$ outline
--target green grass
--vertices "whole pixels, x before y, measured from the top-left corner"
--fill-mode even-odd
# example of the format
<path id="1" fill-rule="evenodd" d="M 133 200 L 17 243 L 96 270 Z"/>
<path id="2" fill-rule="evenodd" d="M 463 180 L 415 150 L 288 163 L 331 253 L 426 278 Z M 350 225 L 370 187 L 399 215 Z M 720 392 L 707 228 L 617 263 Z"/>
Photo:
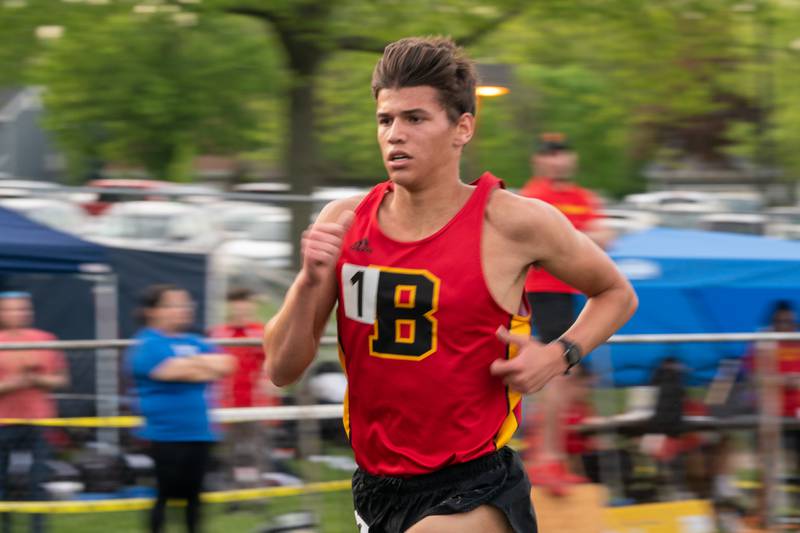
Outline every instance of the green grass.
<path id="1" fill-rule="evenodd" d="M 320 524 L 320 531 L 327 533 L 339 533 L 352 532 L 355 528 L 350 491 L 338 491 L 321 494 L 278 498 L 265 501 L 240 502 L 236 508 L 228 504 L 206 504 L 203 508 L 204 526 L 203 530 L 207 533 L 243 533 L 259 531 L 271 523 L 274 517 L 286 513 L 306 510 L 314 512 Z M 146 513 L 142 511 L 84 514 L 69 514 L 53 515 L 48 518 L 49 533 L 140 533 L 146 530 Z M 167 531 L 184 531 L 182 520 L 184 511 L 180 508 L 170 508 Z M 17 530 L 23 530 L 27 523 L 27 517 L 23 515 L 15 515 L 14 522 Z"/>
<path id="2" fill-rule="evenodd" d="M 349 489 L 326 492 L 231 503 L 206 503 L 203 507 L 203 532 L 208 533 L 255 533 L 264 529 L 271 524 L 276 516 L 292 512 L 311 511 L 317 518 L 320 533 L 349 533 L 355 531 L 355 526 L 351 493 Z M 54 514 L 47 517 L 48 533 L 140 533 L 147 530 L 147 511 L 123 511 L 117 512 L 62 514 Z M 307 482 L 335 481 L 348 479 L 350 474 L 322 464 L 299 460 L 290 460 L 289 465 L 293 471 L 302 472 Z M 183 508 L 171 507 L 168 511 L 167 533 L 186 531 L 183 522 Z M 353 456 L 349 448 L 333 444 L 327 444 L 322 447 L 321 454 Z M 18 514 L 13 516 L 14 531 L 28 531 L 29 515 Z"/>

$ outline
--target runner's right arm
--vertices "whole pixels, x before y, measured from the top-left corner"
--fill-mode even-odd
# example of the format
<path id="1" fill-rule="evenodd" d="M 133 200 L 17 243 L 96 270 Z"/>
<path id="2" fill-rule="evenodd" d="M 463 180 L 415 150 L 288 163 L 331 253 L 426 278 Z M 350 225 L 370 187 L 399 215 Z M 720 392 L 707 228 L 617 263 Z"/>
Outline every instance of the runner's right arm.
<path id="1" fill-rule="evenodd" d="M 302 266 L 287 294 L 281 308 L 265 327 L 263 345 L 266 357 L 265 366 L 267 375 L 276 386 L 283 386 L 295 382 L 312 362 L 317 352 L 322 334 L 337 298 L 336 264 L 340 255 L 342 241 L 354 217 L 353 211 L 361 199 L 357 197 L 333 202 L 325 207 L 314 224 L 304 233 L 301 246 Z"/>

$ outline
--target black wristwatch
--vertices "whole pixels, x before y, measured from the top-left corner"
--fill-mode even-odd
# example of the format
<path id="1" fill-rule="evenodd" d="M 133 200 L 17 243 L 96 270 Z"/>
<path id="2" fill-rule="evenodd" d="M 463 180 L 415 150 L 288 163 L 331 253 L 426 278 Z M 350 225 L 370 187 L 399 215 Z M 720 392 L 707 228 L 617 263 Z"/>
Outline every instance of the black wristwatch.
<path id="1" fill-rule="evenodd" d="M 561 343 L 564 348 L 563 356 L 567 366 L 566 370 L 564 371 L 564 375 L 569 375 L 572 368 L 581 362 L 583 354 L 581 348 L 575 343 L 563 337 L 556 340 Z"/>

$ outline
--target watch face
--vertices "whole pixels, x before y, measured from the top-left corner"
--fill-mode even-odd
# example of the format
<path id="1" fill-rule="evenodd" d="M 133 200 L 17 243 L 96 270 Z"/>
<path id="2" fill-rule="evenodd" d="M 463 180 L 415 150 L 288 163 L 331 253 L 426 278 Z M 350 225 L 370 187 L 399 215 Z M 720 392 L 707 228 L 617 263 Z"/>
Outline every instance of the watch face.
<path id="1" fill-rule="evenodd" d="M 580 362 L 581 356 L 576 346 L 572 345 L 565 350 L 564 356 L 567 362 L 570 366 L 574 365 Z"/>
<path id="2" fill-rule="evenodd" d="M 579 346 L 563 338 L 557 339 L 564 347 L 564 351 L 563 356 L 567 365 L 567 374 L 571 368 L 581 362 L 582 355 L 581 350 Z"/>

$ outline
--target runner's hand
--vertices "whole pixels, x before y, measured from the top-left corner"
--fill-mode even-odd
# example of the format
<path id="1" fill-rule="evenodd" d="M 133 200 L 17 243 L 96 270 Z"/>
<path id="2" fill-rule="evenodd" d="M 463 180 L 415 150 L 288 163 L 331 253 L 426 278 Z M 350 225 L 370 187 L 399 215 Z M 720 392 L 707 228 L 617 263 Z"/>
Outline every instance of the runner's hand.
<path id="1" fill-rule="evenodd" d="M 326 273 L 334 269 L 340 255 L 343 239 L 354 219 L 354 213 L 348 210 L 341 213 L 336 222 L 321 222 L 313 224 L 304 232 L 301 242 L 302 262 L 302 269 L 309 282 L 313 284 L 319 283 Z"/>
<path id="2" fill-rule="evenodd" d="M 500 326 L 495 334 L 504 344 L 517 346 L 518 351 L 516 357 L 512 359 L 499 359 L 494 361 L 490 367 L 491 374 L 502 379 L 504 383 L 516 391 L 524 394 L 536 392 L 542 389 L 551 379 L 564 373 L 566 366 L 563 356 L 564 350 L 560 343 L 543 344 L 527 336 L 512 335 L 505 327 Z"/>

